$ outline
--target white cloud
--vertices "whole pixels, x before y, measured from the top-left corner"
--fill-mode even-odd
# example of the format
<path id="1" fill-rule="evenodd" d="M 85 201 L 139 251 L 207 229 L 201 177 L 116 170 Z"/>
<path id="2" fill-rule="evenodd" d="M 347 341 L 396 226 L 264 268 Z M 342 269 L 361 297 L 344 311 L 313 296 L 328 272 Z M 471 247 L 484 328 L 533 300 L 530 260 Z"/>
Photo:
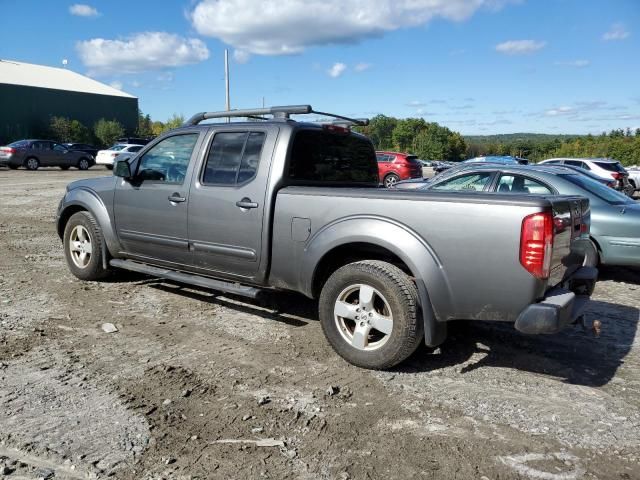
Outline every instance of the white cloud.
<path id="1" fill-rule="evenodd" d="M 556 62 L 556 65 L 569 67 L 578 68 L 584 68 L 590 65 L 591 62 L 588 60 L 574 60 L 570 61 L 562 61 Z"/>
<path id="2" fill-rule="evenodd" d="M 630 32 L 626 29 L 624 25 L 620 23 L 615 23 L 617 24 L 612 25 L 609 31 L 603 34 L 602 38 L 606 41 L 619 40 L 624 40 L 630 36 Z"/>
<path id="3" fill-rule="evenodd" d="M 545 111 L 545 115 L 548 116 L 557 116 L 573 114 L 576 112 L 576 109 L 572 107 L 568 106 L 562 106 L 556 108 L 550 109 Z"/>
<path id="4" fill-rule="evenodd" d="M 85 4 L 74 4 L 69 7 L 69 13 L 72 15 L 84 17 L 95 17 L 100 15 L 96 8 L 90 6 Z"/>
<path id="5" fill-rule="evenodd" d="M 85 66 L 90 69 L 90 73 L 96 75 L 114 73 L 134 73 L 180 66 L 197 63 L 206 60 L 209 56 L 209 52 L 206 46 L 201 40 L 192 38 L 185 38 L 165 32 L 143 32 L 131 36 L 125 39 L 111 40 L 99 38 L 78 42 L 76 46 L 77 53 Z"/>
<path id="6" fill-rule="evenodd" d="M 355 71 L 359 73 L 359 72 L 363 72 L 371 68 L 373 64 L 367 63 L 362 62 L 355 65 L 354 70 Z"/>
<path id="7" fill-rule="evenodd" d="M 118 90 L 122 90 L 123 86 L 122 82 L 117 80 L 113 81 L 108 85 Z"/>
<path id="8" fill-rule="evenodd" d="M 327 71 L 328 75 L 332 77 L 332 78 L 336 78 L 340 76 L 346 71 L 347 67 L 344 63 L 343 63 L 337 62 L 339 63 L 336 63 Z"/>
<path id="9" fill-rule="evenodd" d="M 236 62 L 242 64 L 246 63 L 249 61 L 251 54 L 248 52 L 244 50 L 235 50 L 233 53 L 233 57 Z"/>
<path id="10" fill-rule="evenodd" d="M 405 105 L 409 107 L 416 108 L 425 107 L 426 105 L 426 103 L 418 100 L 412 100 Z"/>
<path id="11" fill-rule="evenodd" d="M 533 53 L 545 47 L 546 42 L 542 41 L 528 40 L 511 40 L 496 45 L 494 50 L 509 55 L 520 55 Z"/>
<path id="12" fill-rule="evenodd" d="M 135 88 L 138 88 L 142 86 L 142 83 L 140 81 L 134 80 L 130 82 L 130 85 Z"/>
<path id="13" fill-rule="evenodd" d="M 312 46 L 355 43 L 369 37 L 381 36 L 387 32 L 424 25 L 436 17 L 454 21 L 464 21 L 481 8 L 496 9 L 515 0 L 378 0 L 374 2 L 364 0 L 200 0 L 188 14 L 195 30 L 203 35 L 217 38 L 239 49 L 261 55 L 278 55 L 297 54 Z"/>

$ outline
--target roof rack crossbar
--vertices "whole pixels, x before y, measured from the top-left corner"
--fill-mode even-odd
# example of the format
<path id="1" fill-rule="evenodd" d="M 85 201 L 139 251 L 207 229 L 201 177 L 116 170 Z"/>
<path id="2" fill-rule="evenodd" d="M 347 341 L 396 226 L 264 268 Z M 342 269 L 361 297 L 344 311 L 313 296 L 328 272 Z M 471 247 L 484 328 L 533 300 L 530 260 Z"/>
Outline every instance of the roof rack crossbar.
<path id="1" fill-rule="evenodd" d="M 266 120 L 265 115 L 270 115 L 274 118 L 282 118 L 287 119 L 292 115 L 297 115 L 315 113 L 319 115 L 340 119 L 341 123 L 348 122 L 354 125 L 368 125 L 368 119 L 356 119 L 330 113 L 314 111 L 310 105 L 291 105 L 287 106 L 277 106 L 264 108 L 248 109 L 242 109 L 226 111 L 212 112 L 201 112 L 194 115 L 183 124 L 186 126 L 196 125 L 207 119 L 220 118 L 236 118 L 240 117 L 254 119 L 261 119 Z"/>

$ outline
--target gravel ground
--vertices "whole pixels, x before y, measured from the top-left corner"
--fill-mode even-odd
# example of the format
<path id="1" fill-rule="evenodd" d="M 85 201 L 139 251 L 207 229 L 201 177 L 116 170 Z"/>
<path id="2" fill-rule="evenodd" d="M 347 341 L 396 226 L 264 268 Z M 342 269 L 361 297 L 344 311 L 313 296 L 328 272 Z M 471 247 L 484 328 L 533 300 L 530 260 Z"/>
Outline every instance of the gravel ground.
<path id="1" fill-rule="evenodd" d="M 456 322 L 450 326 L 450 338 L 437 350 L 422 349 L 401 367 L 389 372 L 369 372 L 348 365 L 333 353 L 322 337 L 313 302 L 299 296 L 283 294 L 272 297 L 267 305 L 125 273 L 106 283 L 82 283 L 69 274 L 53 224 L 55 209 L 67 183 L 75 179 L 106 174 L 95 168 L 87 172 L 44 169 L 34 172 L 0 170 L 0 478 L 93 478 L 150 479 L 225 478 L 366 479 L 389 478 L 478 479 L 640 479 L 640 345 L 637 332 L 640 303 L 640 272 L 623 269 L 603 269 L 591 304 L 586 328 L 576 327 L 554 336 L 527 337 L 507 325 Z M 598 319 L 603 326 L 598 337 L 589 326 Z M 103 323 L 113 323 L 118 331 L 106 334 Z"/>

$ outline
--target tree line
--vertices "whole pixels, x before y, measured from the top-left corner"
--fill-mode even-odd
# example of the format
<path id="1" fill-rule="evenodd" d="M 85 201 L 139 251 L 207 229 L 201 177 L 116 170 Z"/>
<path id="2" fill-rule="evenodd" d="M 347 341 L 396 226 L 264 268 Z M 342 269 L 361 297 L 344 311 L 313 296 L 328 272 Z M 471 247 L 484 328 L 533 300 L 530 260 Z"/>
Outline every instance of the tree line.
<path id="1" fill-rule="evenodd" d="M 599 135 L 554 135 L 525 133 L 481 136 L 465 136 L 435 122 L 428 122 L 422 118 L 410 118 L 400 119 L 380 114 L 372 118 L 368 126 L 355 128 L 370 138 L 376 150 L 391 150 L 412 153 L 425 160 L 437 160 L 458 161 L 478 156 L 491 155 L 510 155 L 526 158 L 534 162 L 553 157 L 609 157 L 620 161 L 627 166 L 640 164 L 640 127 L 634 131 L 619 129 Z M 100 119 L 91 129 L 78 121 L 62 117 L 51 117 L 48 136 L 52 139 L 65 143 L 89 143 L 107 147 L 126 134 L 123 126 L 115 120 Z M 182 125 L 185 119 L 182 115 L 174 114 L 165 122 L 152 120 L 150 116 L 139 111 L 137 128 L 134 135 L 143 138 L 151 138 Z"/>
<path id="2" fill-rule="evenodd" d="M 553 135 L 528 133 L 482 136 L 464 136 L 434 122 L 428 122 L 421 118 L 412 118 L 400 119 L 383 115 L 378 115 L 372 118 L 368 126 L 357 129 L 369 137 L 377 150 L 395 150 L 414 154 L 425 160 L 438 160 L 457 161 L 484 155 L 510 155 L 526 158 L 534 162 L 553 157 L 609 157 L 620 161 L 625 165 L 636 165 L 640 163 L 640 128 L 634 131 L 619 129 L 599 135 Z"/>
<path id="3" fill-rule="evenodd" d="M 113 145 L 117 139 L 123 137 L 127 133 L 121 123 L 115 120 L 100 119 L 90 128 L 78 120 L 55 116 L 50 119 L 47 131 L 43 137 L 63 143 L 81 143 L 94 144 L 101 147 L 107 147 Z M 149 115 L 145 115 L 139 110 L 138 119 L 138 125 L 133 135 L 142 138 L 151 138 L 182 125 L 185 121 L 183 115 L 173 114 L 166 122 L 152 121 Z"/>

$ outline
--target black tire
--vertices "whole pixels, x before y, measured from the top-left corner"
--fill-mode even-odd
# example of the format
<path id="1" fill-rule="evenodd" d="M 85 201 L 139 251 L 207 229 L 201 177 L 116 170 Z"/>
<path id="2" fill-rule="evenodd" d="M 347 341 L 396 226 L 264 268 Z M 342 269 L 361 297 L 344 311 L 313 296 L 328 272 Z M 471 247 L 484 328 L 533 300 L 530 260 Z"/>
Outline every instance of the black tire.
<path id="1" fill-rule="evenodd" d="M 91 161 L 89 159 L 82 157 L 84 158 L 80 158 L 78 162 L 77 167 L 80 170 L 87 170 L 89 169 L 91 165 Z"/>
<path id="2" fill-rule="evenodd" d="M 406 359 L 416 350 L 423 340 L 424 327 L 419 311 L 417 288 L 406 273 L 397 267 L 386 262 L 374 260 L 366 260 L 345 265 L 334 272 L 323 286 L 319 301 L 319 317 L 324 334 L 332 347 L 340 356 L 353 365 L 370 369 L 385 369 L 393 367 Z M 351 303 L 356 307 L 362 307 L 360 292 L 354 302 L 340 300 L 340 296 L 355 286 L 370 286 L 382 297 L 374 296 L 379 305 L 383 305 L 391 312 L 393 328 L 388 336 L 370 327 L 366 335 L 366 349 L 379 342 L 379 347 L 374 346 L 372 350 L 360 349 L 348 342 L 349 330 L 349 323 L 353 322 L 353 334 L 357 326 L 355 321 L 347 320 L 334 314 L 337 302 L 341 301 L 345 304 Z M 367 318 L 366 309 L 358 310 L 360 318 Z M 379 307 L 375 307 L 376 312 L 380 313 Z M 361 327 L 366 322 L 360 322 Z M 381 336 L 382 340 L 375 340 Z"/>
<path id="3" fill-rule="evenodd" d="M 397 175 L 392 173 L 384 177 L 383 181 L 383 185 L 387 188 L 391 188 L 396 185 L 399 180 L 400 182 L 400 177 Z"/>
<path id="4" fill-rule="evenodd" d="M 92 214 L 86 211 L 82 211 L 74 214 L 70 217 L 65 227 L 63 241 L 65 257 L 70 271 L 78 278 L 82 280 L 93 281 L 99 280 L 107 277 L 110 273 L 110 269 L 105 269 L 102 262 L 103 248 L 103 236 L 100 227 Z M 82 266 L 76 263 L 71 250 L 72 236 L 76 227 L 81 227 L 88 235 L 90 239 L 91 249 L 91 253 L 86 265 Z"/>
<path id="5" fill-rule="evenodd" d="M 69 170 L 70 167 L 68 166 L 60 166 L 60 169 L 63 170 Z"/>
<path id="6" fill-rule="evenodd" d="M 30 157 L 26 159 L 25 158 L 24 165 L 28 170 L 34 171 L 38 169 L 40 165 L 40 163 L 38 159 L 34 157 Z"/>
<path id="7" fill-rule="evenodd" d="M 112 165 L 107 165 L 109 164 L 105 165 L 106 169 L 111 170 L 113 170 L 114 166 Z"/>

